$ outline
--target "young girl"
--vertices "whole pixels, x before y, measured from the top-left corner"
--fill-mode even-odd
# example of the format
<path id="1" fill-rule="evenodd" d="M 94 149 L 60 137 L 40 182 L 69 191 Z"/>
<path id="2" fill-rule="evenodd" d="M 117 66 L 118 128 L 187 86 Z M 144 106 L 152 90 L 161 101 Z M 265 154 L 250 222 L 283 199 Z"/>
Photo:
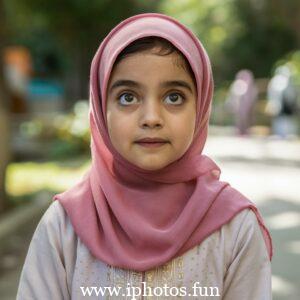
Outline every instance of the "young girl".
<path id="1" fill-rule="evenodd" d="M 90 77 L 90 115 L 92 164 L 82 181 L 63 193 L 56 195 L 37 227 L 32 239 L 21 275 L 17 299 L 82 299 L 86 297 L 93 299 L 203 299 L 250 300 L 271 299 L 271 267 L 272 247 L 271 238 L 255 205 L 227 183 L 219 180 L 221 170 L 210 158 L 202 154 L 207 136 L 213 89 L 213 81 L 209 59 L 201 43 L 192 32 L 176 20 L 163 14 L 147 13 L 130 17 L 116 26 L 102 42 L 92 62 Z"/>

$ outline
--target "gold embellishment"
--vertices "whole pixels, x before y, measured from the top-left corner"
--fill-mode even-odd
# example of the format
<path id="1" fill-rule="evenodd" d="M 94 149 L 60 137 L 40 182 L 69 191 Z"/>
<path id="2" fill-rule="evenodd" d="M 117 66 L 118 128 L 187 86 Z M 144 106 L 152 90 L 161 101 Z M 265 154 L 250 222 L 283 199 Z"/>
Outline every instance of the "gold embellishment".
<path id="1" fill-rule="evenodd" d="M 162 287 L 166 284 L 170 287 L 181 287 L 183 284 L 184 275 L 183 266 L 183 258 L 184 257 L 180 256 L 160 266 L 154 268 L 145 272 L 145 280 L 147 287 L 153 290 L 153 288 L 158 287 Z M 132 270 L 128 270 L 112 266 L 108 266 L 107 274 L 107 278 L 108 286 L 115 287 L 121 287 L 121 291 L 126 293 L 127 283 L 128 283 L 132 286 L 142 287 L 142 272 L 137 272 Z M 146 296 L 142 299 L 149 299 L 153 300 L 158 299 L 162 300 L 170 297 L 162 297 Z M 121 297 L 119 297 L 106 295 L 106 300 L 125 299 Z M 173 299 L 175 297 L 171 297 Z"/>
<path id="2" fill-rule="evenodd" d="M 107 282 L 108 286 L 113 287 L 120 287 L 120 289 L 121 293 L 125 293 L 126 295 L 127 290 L 125 289 L 129 286 L 132 287 L 130 286 L 140 287 L 141 285 L 142 273 L 134 271 L 121 268 L 114 267 L 109 265 L 108 268 L 107 278 Z M 124 298 L 120 293 L 119 297 L 115 295 L 115 296 L 106 295 L 106 300 L 124 299 Z"/>
<path id="3" fill-rule="evenodd" d="M 175 287 L 180 288 L 183 284 L 184 273 L 183 270 L 183 258 L 184 257 L 180 256 L 160 266 L 145 272 L 145 279 L 147 286 L 153 289 L 156 287 L 162 287 L 166 284 L 170 287 Z M 160 296 L 160 297 L 149 296 L 144 298 L 153 300 L 157 299 L 161 299 L 161 300 L 169 298 L 170 300 L 170 297 L 164 297 Z M 175 297 L 171 297 L 173 299 Z"/>

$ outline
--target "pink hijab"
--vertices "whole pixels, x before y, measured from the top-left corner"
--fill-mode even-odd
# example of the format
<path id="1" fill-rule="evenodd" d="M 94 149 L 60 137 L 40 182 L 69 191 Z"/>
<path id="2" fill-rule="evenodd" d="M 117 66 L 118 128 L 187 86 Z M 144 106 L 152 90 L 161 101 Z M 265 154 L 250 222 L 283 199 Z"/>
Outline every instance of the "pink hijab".
<path id="1" fill-rule="evenodd" d="M 176 20 L 166 15 L 155 13 L 146 13 L 133 16 L 119 23 L 103 40 L 93 59 L 90 74 L 90 113 L 92 166 L 81 181 L 65 192 L 55 195 L 53 199 L 60 201 L 70 219 L 76 233 L 94 257 L 113 266 L 140 271 L 144 271 L 163 264 L 187 251 L 198 244 L 244 209 L 251 208 L 256 215 L 262 231 L 270 257 L 272 257 L 272 245 L 271 238 L 255 205 L 227 183 L 219 180 L 221 170 L 211 159 L 201 153 L 206 142 L 213 90 L 213 80 L 209 58 L 201 43 L 192 32 Z M 115 150 L 110 141 L 106 125 L 106 95 L 107 85 L 114 62 L 119 53 L 132 42 L 145 36 L 156 36 L 164 38 L 170 42 L 182 52 L 188 60 L 195 75 L 198 93 L 196 127 L 193 141 L 186 153 L 178 160 L 158 171 L 140 169 L 126 160 Z"/>

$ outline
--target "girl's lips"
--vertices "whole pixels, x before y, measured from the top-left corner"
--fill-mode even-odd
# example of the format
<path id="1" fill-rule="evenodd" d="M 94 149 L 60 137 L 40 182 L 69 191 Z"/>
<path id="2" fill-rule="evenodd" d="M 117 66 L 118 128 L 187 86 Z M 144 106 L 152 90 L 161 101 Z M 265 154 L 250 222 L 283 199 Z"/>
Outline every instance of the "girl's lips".
<path id="1" fill-rule="evenodd" d="M 135 141 L 137 142 L 148 143 L 152 143 L 156 142 L 157 143 L 161 143 L 168 142 L 168 140 L 158 137 L 147 137 L 143 138 Z"/>
<path id="2" fill-rule="evenodd" d="M 155 148 L 160 147 L 168 143 L 169 142 L 135 142 L 141 146 L 149 148 Z"/>

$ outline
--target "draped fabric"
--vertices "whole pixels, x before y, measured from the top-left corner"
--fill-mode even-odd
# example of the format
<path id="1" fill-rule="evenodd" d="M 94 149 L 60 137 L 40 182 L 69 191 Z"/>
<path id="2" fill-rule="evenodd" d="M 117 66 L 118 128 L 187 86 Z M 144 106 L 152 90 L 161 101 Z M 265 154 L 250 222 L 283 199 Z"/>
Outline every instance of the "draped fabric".
<path id="1" fill-rule="evenodd" d="M 205 238 L 228 222 L 240 211 L 249 207 L 255 212 L 264 237 L 270 258 L 272 257 L 272 243 L 271 238 L 255 205 L 228 183 L 220 181 L 221 170 L 213 160 L 202 153 L 207 136 L 213 91 L 213 80 L 210 62 L 207 54 L 198 38 L 187 28 L 176 20 L 164 14 L 146 13 L 133 16 L 119 23 L 105 38 L 100 45 L 93 59 L 90 74 L 90 107 L 89 116 L 91 131 L 91 145 L 92 163 L 90 168 L 79 183 L 62 193 L 55 195 L 53 199 L 61 202 L 69 217 L 76 233 L 95 257 L 113 266 L 140 271 L 144 271 L 160 265 L 182 254 L 189 249 L 202 242 Z M 196 126 L 192 143 L 182 157 L 160 170 L 144 170 L 131 163 L 121 156 L 113 146 L 109 138 L 106 119 L 106 96 L 107 86 L 114 62 L 120 52 L 132 42 L 145 36 L 157 36 L 168 40 L 186 57 L 196 78 L 197 88 Z"/>

